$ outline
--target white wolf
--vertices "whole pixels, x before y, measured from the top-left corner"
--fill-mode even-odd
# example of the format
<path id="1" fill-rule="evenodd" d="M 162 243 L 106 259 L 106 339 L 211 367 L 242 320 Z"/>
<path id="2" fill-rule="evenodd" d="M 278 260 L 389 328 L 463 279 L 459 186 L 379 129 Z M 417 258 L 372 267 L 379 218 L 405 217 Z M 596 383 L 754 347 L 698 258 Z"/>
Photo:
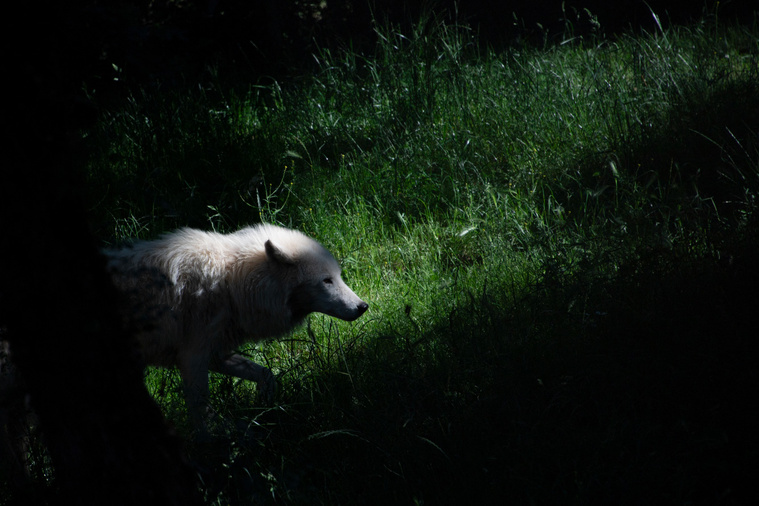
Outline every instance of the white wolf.
<path id="1" fill-rule="evenodd" d="M 132 315 L 141 315 L 144 321 L 136 334 L 145 363 L 165 367 L 178 367 L 181 374 L 190 417 L 197 430 L 205 433 L 208 404 L 208 374 L 210 370 L 257 382 L 259 391 L 269 402 L 273 396 L 276 383 L 270 370 L 233 352 L 242 343 L 279 337 L 287 334 L 312 312 L 319 312 L 348 321 L 359 318 L 369 307 L 342 281 L 340 265 L 325 248 L 302 233 L 277 226 L 261 224 L 226 235 L 190 229 L 182 229 L 155 240 L 138 242 L 127 248 L 105 251 L 110 272 L 115 284 L 133 302 Z"/>

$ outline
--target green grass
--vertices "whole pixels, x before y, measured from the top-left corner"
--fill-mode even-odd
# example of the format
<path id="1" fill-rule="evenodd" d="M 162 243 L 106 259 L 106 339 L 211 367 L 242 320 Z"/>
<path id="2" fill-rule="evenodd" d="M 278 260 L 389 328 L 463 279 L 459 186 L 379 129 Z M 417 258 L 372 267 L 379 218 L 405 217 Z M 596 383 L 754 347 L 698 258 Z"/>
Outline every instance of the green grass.
<path id="1" fill-rule="evenodd" d="M 154 235 L 184 225 L 226 231 L 262 220 L 296 227 L 323 242 L 342 261 L 346 280 L 370 305 L 369 313 L 350 325 L 318 314 L 287 340 L 250 347 L 247 353 L 273 369 L 281 386 L 275 408 L 259 406 L 252 385 L 214 376 L 213 405 L 227 422 L 213 451 L 202 455 L 204 491 L 210 504 L 352 504 L 356 502 L 431 503 L 510 497 L 517 503 L 579 503 L 623 497 L 672 502 L 738 497 L 757 458 L 756 438 L 741 408 L 757 385 L 750 358 L 757 356 L 748 336 L 754 327 L 759 161 L 759 31 L 753 26 L 719 26 L 709 22 L 614 38 L 573 38 L 565 43 L 495 52 L 480 46 L 473 30 L 430 19 L 406 33 L 383 27 L 373 54 L 320 52 L 317 72 L 285 82 L 228 83 L 220 73 L 210 83 L 179 89 L 144 88 L 102 110 L 98 124 L 87 133 L 93 228 L 104 243 Z M 149 371 L 148 384 L 180 432 L 187 431 L 176 372 Z"/>

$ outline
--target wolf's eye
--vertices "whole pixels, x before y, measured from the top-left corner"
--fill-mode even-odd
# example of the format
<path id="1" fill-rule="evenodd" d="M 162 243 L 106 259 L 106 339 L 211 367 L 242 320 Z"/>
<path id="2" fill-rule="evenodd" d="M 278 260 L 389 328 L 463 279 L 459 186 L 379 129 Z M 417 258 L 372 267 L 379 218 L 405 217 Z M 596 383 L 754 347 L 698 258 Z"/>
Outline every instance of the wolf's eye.
<path id="1" fill-rule="evenodd" d="M 326 284 L 331 285 L 333 282 L 332 278 L 326 278 L 322 281 Z"/>

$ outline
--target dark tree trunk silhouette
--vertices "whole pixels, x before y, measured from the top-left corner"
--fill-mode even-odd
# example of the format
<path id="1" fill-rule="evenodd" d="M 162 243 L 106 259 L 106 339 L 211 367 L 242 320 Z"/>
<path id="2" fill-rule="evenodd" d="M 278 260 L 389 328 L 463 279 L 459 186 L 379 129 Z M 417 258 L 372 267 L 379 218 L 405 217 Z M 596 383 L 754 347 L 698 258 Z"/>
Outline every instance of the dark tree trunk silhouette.
<path id="1" fill-rule="evenodd" d="M 82 47 L 77 46 L 77 7 L 71 3 L 19 2 L 6 15 L 18 25 L 8 46 L 10 57 L 3 118 L 11 128 L 7 132 L 9 143 L 0 192 L 3 226 L 3 265 L 0 288 L 0 320 L 18 373 L 25 383 L 56 473 L 50 502 L 81 504 L 201 504 L 192 468 L 183 460 L 179 440 L 171 434 L 158 409 L 145 388 L 134 345 L 117 311 L 117 297 L 104 270 L 104 264 L 88 230 L 81 180 L 74 169 L 77 109 L 76 89 L 81 82 Z"/>

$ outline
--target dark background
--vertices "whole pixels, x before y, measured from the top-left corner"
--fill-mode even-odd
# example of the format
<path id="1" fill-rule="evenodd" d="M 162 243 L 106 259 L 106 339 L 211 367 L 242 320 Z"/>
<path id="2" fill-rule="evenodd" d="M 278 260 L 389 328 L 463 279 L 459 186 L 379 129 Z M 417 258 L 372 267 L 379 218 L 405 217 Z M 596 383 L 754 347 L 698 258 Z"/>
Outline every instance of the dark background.
<path id="1" fill-rule="evenodd" d="M 335 0 L 252 1 L 240 0 L 178 1 L 159 0 L 99 1 L 71 3 L 55 21 L 64 28 L 65 40 L 54 42 L 75 46 L 92 82 L 112 85 L 114 76 L 123 81 L 160 79 L 164 84 L 202 78 L 211 64 L 229 74 L 239 73 L 251 80 L 261 76 L 280 77 L 301 73 L 313 62 L 312 53 L 318 48 L 350 47 L 355 51 L 372 51 L 376 23 L 395 25 L 405 32 L 425 14 L 434 18 L 466 24 L 476 30 L 482 46 L 498 49 L 519 44 L 540 44 L 560 42 L 568 30 L 576 36 L 585 36 L 602 31 L 605 37 L 612 37 L 626 30 L 657 30 L 651 11 L 656 12 L 664 28 L 671 23 L 686 24 L 708 15 L 718 15 L 721 21 L 752 21 L 755 7 L 750 0 L 690 2 L 623 0 L 617 2 L 570 0 L 515 1 L 471 0 L 467 1 Z"/>

